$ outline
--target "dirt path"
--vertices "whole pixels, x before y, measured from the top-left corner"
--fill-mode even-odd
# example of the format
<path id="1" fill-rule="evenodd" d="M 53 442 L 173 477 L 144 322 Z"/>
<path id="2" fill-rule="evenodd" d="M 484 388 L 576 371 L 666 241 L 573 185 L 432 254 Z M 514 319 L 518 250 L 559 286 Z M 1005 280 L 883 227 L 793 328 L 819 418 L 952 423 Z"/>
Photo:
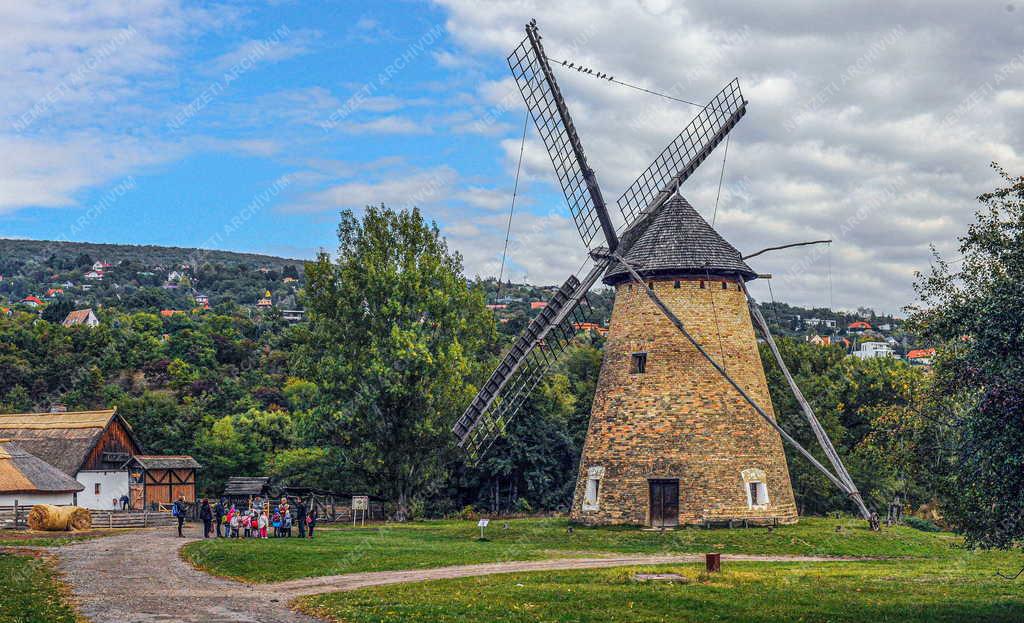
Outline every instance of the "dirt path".
<path id="1" fill-rule="evenodd" d="M 172 528 L 158 528 L 70 544 L 58 549 L 59 566 L 71 588 L 82 613 L 94 623 L 145 623 L 154 622 L 213 623 L 239 622 L 254 623 L 311 623 L 317 620 L 290 610 L 288 604 L 293 598 L 320 593 L 353 590 L 371 586 L 516 572 L 602 568 L 619 566 L 695 562 L 704 559 L 700 554 L 658 556 L 644 555 L 610 555 L 606 557 L 492 563 L 416 570 L 356 573 L 257 585 L 251 585 L 212 576 L 197 570 L 180 558 L 179 549 L 192 539 L 178 539 Z M 859 560 L 852 558 L 776 556 L 722 555 L 723 561 L 816 562 Z"/>
<path id="2" fill-rule="evenodd" d="M 258 585 L 257 590 L 286 596 L 290 599 L 301 596 L 330 592 L 349 591 L 372 586 L 519 572 L 604 568 L 622 566 L 703 562 L 704 554 L 654 555 L 610 555 L 606 557 L 594 558 L 577 558 L 489 563 L 428 569 L 355 573 L 334 576 L 314 577 L 275 583 Z M 722 561 L 791 562 L 848 562 L 864 559 L 829 557 L 732 555 L 722 554 Z"/>

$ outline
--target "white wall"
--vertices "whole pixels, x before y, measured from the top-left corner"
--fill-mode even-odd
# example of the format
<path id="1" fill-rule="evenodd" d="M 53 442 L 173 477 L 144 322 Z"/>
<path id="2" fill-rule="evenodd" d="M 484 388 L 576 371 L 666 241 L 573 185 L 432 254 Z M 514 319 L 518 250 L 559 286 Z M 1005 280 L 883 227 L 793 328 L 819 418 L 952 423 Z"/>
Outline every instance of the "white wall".
<path id="1" fill-rule="evenodd" d="M 72 505 L 74 502 L 74 493 L 57 493 L 35 492 L 33 493 L 0 493 L 0 506 L 13 506 L 16 499 L 20 507 L 29 507 L 36 504 L 67 505 Z"/>
<path id="2" fill-rule="evenodd" d="M 86 508 L 98 510 L 111 510 L 120 508 L 120 502 L 115 505 L 111 503 L 113 499 L 119 500 L 121 496 L 129 494 L 129 476 L 127 471 L 81 471 L 76 474 L 76 479 L 85 486 L 84 490 L 78 493 L 78 505 Z M 99 495 L 94 494 L 97 482 L 101 486 Z"/>

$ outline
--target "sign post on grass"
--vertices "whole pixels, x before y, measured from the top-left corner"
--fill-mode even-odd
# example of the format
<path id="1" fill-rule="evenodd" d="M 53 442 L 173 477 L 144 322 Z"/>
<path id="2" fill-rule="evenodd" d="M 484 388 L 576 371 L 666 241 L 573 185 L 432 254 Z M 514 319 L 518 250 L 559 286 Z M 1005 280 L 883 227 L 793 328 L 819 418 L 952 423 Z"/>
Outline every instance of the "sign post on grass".
<path id="1" fill-rule="evenodd" d="M 359 511 L 360 513 L 362 525 L 365 525 L 365 520 L 369 505 L 369 500 L 368 496 L 352 496 L 352 513 L 353 525 L 356 525 L 356 512 Z"/>
<path id="2" fill-rule="evenodd" d="M 480 519 L 478 522 L 478 526 L 480 529 L 480 540 L 484 540 L 484 529 L 489 525 L 489 519 Z"/>

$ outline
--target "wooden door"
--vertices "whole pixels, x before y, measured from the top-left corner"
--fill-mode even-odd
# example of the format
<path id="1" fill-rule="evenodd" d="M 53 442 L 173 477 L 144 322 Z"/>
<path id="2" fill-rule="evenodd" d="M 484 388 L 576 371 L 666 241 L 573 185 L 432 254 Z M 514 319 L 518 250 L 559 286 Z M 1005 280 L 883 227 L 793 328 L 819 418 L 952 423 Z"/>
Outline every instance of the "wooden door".
<path id="1" fill-rule="evenodd" d="M 132 483 L 129 487 L 129 494 L 130 502 L 129 506 L 130 510 L 142 510 L 145 504 L 144 499 L 144 485 Z"/>
<path id="2" fill-rule="evenodd" d="M 678 526 L 679 506 L 679 480 L 649 480 L 650 522 L 652 527 L 673 527 Z"/>

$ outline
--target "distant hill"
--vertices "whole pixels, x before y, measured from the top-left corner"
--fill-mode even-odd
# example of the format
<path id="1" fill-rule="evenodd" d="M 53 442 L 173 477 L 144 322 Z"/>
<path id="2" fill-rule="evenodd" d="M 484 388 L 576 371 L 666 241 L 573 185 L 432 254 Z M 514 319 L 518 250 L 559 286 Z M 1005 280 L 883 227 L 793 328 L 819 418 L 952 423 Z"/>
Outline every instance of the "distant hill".
<path id="1" fill-rule="evenodd" d="M 0 238 L 0 269 L 11 263 L 45 262 L 54 256 L 61 261 L 72 261 L 84 254 L 89 255 L 92 259 L 116 264 L 126 260 L 144 265 L 155 266 L 159 265 L 176 266 L 186 262 L 204 261 L 229 265 L 249 264 L 269 267 L 281 271 L 288 265 L 300 267 L 305 261 L 258 254 L 165 246 L 91 243 L 87 242 L 65 242 L 38 240 L 8 239 Z"/>
<path id="2" fill-rule="evenodd" d="M 0 303 L 15 304 L 29 296 L 40 298 L 49 306 L 56 303 L 63 309 L 69 307 L 115 306 L 129 310 L 149 310 L 162 309 L 183 310 L 205 305 L 215 306 L 224 302 L 253 307 L 262 299 L 269 298 L 275 307 L 292 310 L 297 304 L 297 293 L 304 280 L 303 260 L 247 253 L 149 245 L 131 245 L 0 239 Z"/>

